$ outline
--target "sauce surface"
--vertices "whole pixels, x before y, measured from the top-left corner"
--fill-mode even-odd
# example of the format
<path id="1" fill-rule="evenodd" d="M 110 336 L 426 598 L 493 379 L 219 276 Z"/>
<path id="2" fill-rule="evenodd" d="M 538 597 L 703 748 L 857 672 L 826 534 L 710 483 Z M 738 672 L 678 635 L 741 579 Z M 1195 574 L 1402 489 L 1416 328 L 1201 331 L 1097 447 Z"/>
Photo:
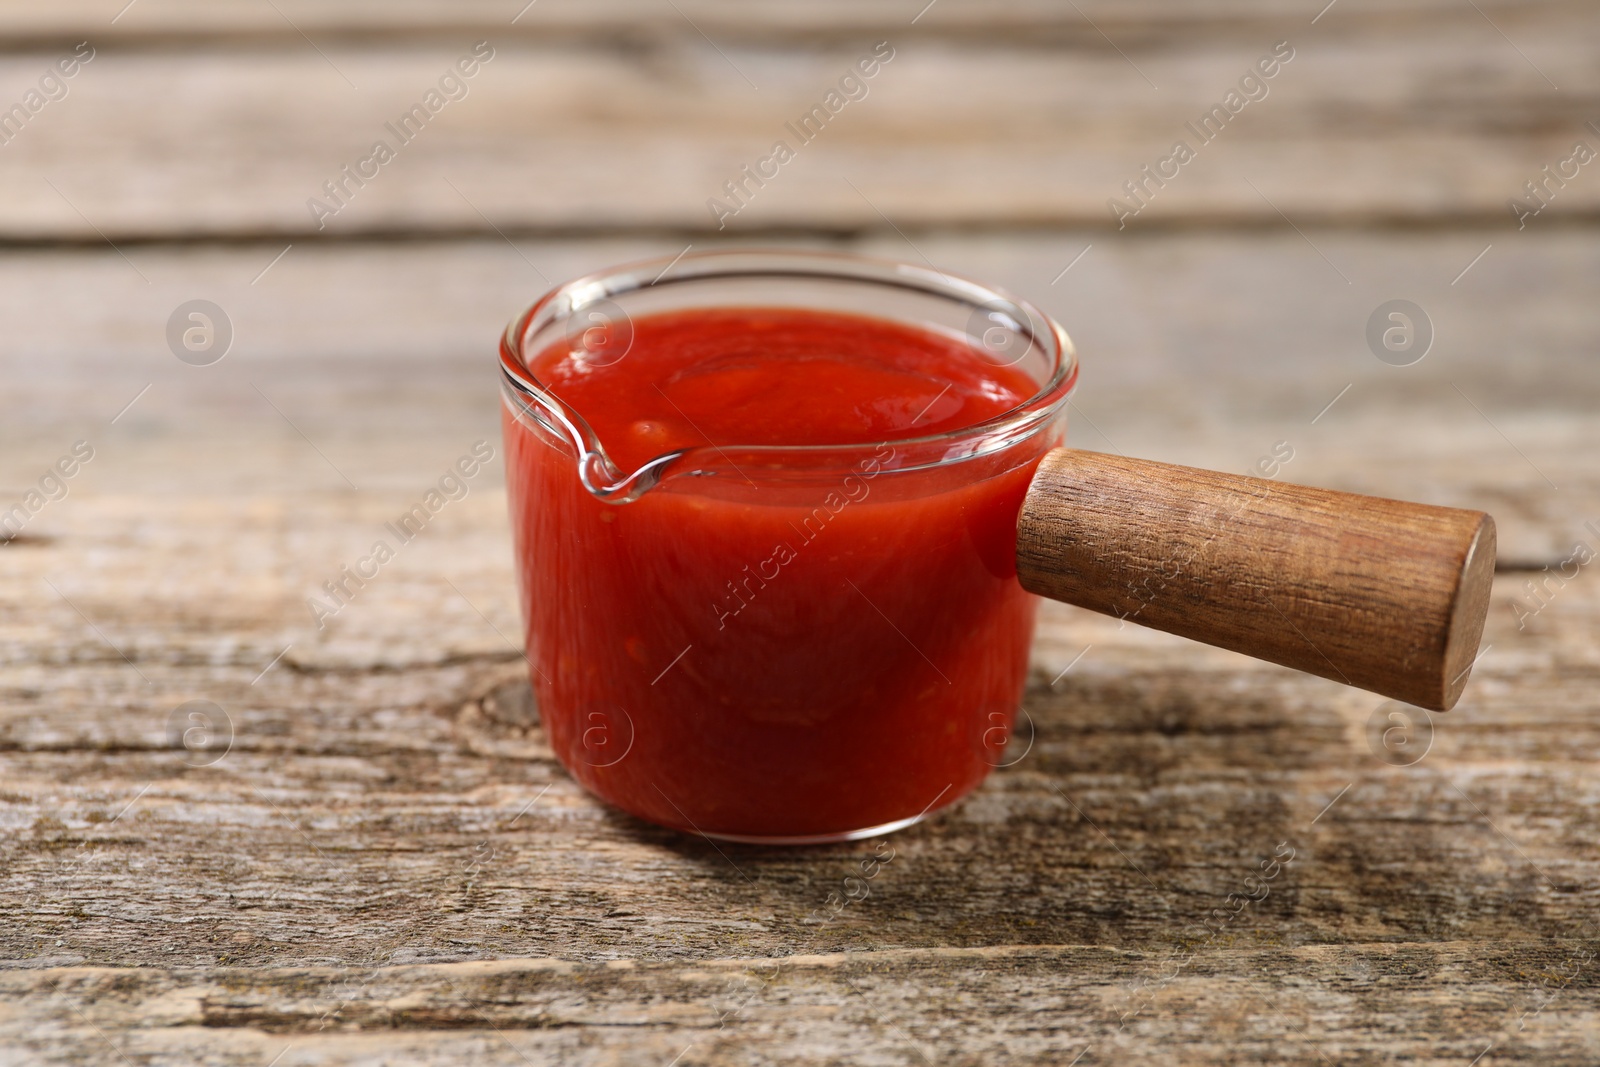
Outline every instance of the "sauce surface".
<path id="1" fill-rule="evenodd" d="M 627 327 L 611 326 L 575 345 L 564 342 L 547 348 L 528 363 L 535 377 L 585 417 L 620 467 L 629 471 L 663 452 L 694 446 L 859 444 L 934 434 L 979 424 L 1027 400 L 1038 388 L 1023 372 L 985 360 L 969 342 L 885 320 L 829 312 L 768 308 L 675 311 L 637 319 L 632 325 L 632 341 L 619 358 L 615 351 L 626 343 Z"/>
<path id="2" fill-rule="evenodd" d="M 593 793 L 638 816 L 687 831 L 768 839 L 843 834 L 904 819 L 955 802 L 1001 762 L 1027 669 L 1035 602 L 1014 579 L 1015 517 L 1037 461 L 1060 438 L 1057 424 L 987 456 L 918 471 L 895 471 L 896 442 L 984 422 L 1033 396 L 1036 384 L 961 340 L 889 321 L 817 311 L 738 308 L 672 312 L 634 319 L 632 345 L 614 362 L 561 341 L 528 361 L 536 377 L 587 420 L 624 471 L 671 450 L 710 445 L 862 444 L 856 459 L 816 486 L 778 488 L 753 478 L 670 478 L 627 505 L 602 503 L 581 487 L 571 450 L 503 408 L 511 510 L 532 679 L 550 744 L 571 773 Z"/>

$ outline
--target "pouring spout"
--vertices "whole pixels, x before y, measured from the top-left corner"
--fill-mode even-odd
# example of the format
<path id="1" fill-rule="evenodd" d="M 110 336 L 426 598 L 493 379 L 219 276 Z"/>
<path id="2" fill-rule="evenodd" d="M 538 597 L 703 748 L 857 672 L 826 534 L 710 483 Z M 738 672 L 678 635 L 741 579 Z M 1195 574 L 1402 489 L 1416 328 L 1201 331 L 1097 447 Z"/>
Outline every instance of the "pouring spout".
<path id="1" fill-rule="evenodd" d="M 630 473 L 622 471 L 606 450 L 589 424 L 574 410 L 551 393 L 532 391 L 520 383 L 505 381 L 502 392 L 510 413 L 515 420 L 554 446 L 572 454 L 581 485 L 600 501 L 619 505 L 633 502 L 661 482 L 669 467 L 690 450 L 680 449 L 655 457 Z"/>
<path id="2" fill-rule="evenodd" d="M 654 458 L 630 474 L 621 474 L 604 451 L 583 454 L 579 456 L 578 471 L 580 480 L 585 489 L 603 502 L 620 505 L 634 502 L 662 481 L 668 467 L 685 454 L 687 450 L 678 450 Z"/>

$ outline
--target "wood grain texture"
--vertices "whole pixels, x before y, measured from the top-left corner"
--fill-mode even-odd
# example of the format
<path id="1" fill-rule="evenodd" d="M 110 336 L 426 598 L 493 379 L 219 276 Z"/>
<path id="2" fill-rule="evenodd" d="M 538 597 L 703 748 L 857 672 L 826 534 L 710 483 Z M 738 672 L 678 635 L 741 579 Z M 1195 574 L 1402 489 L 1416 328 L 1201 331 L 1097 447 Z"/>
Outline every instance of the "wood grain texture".
<path id="1" fill-rule="evenodd" d="M 464 0 L 445 6 L 421 0 L 277 0 L 276 10 L 242 0 L 140 0 L 135 12 L 116 0 L 63 0 L 49 5 L 12 4 L 0 8 L 0 30 L 9 40 L 62 39 L 92 28 L 115 40 L 182 39 L 225 43 L 239 38 L 272 39 L 305 33 L 325 40 L 356 36 L 368 39 L 417 38 L 461 28 L 542 36 L 588 32 L 680 33 L 695 26 L 735 39 L 804 40 L 852 36 L 879 29 L 899 28 L 927 34 L 988 35 L 1016 45 L 1071 36 L 1109 48 L 1094 27 L 1137 40 L 1191 40 L 1196 32 L 1231 33 L 1243 26 L 1306 22 L 1315 14 L 1294 0 L 1085 0 L 1075 9 L 1045 0 L 973 0 L 960 4 L 905 3 L 900 0 L 771 0 L 758 6 L 733 0 L 675 0 L 675 6 L 644 0 L 588 0 L 583 4 L 520 0 Z M 1387 25 L 1455 18 L 1460 7 L 1444 0 L 1341 0 L 1339 27 Z M 1496 20 L 1515 24 L 1554 13 L 1579 16 L 1585 8 L 1572 0 L 1490 0 L 1480 6 Z"/>
<path id="2" fill-rule="evenodd" d="M 1386 739 L 1396 704 L 1060 605 L 1045 611 L 1026 705 L 1032 748 L 956 811 L 891 841 L 897 853 L 865 899 L 825 924 L 808 921 L 872 848 L 722 849 L 621 818 L 585 796 L 557 769 L 527 700 L 524 666 L 498 632 L 516 627 L 499 495 L 473 496 L 322 636 L 306 632 L 295 561 L 336 563 L 395 507 L 376 491 L 363 503 L 324 493 L 257 505 L 168 500 L 152 524 L 149 497 L 84 496 L 55 522 L 53 542 L 6 550 L 3 779 L 6 1014 L 0 1036 L 19 1059 L 120 1063 L 94 1027 L 135 1063 L 204 1050 L 224 1060 L 331 1062 L 375 1058 L 519 1057 L 493 1028 L 537 1062 L 690 1054 L 685 1062 L 745 1062 L 755 1050 L 805 1063 L 852 1059 L 852 1047 L 891 1062 L 922 1062 L 897 1029 L 936 1061 L 1067 1060 L 1093 1042 L 1097 1062 L 1223 1060 L 1258 1041 L 1288 1062 L 1378 1059 L 1387 1041 L 1440 1063 L 1499 1039 L 1501 1062 L 1580 1062 L 1590 1037 L 1594 892 L 1600 861 L 1586 813 L 1595 807 L 1598 588 L 1586 574 L 1520 631 L 1512 607 L 1523 575 L 1502 576 L 1479 679 L 1449 721 L 1414 718 L 1403 740 Z M 171 711 L 190 699 L 212 699 L 227 713 L 227 752 L 185 745 Z M 1296 857 L 1240 915 L 1230 901 L 1285 841 Z M 768 993 L 771 958 L 800 959 Z M 1530 1031 L 1517 1023 L 1555 995 Z"/>
<path id="3" fill-rule="evenodd" d="M 1324 677 L 1435 711 L 1450 710 L 1465 687 L 1483 630 L 1495 564 L 1495 523 L 1484 512 L 1411 503 L 1073 449 L 1057 449 L 1043 458 L 1022 506 L 1017 529 L 1017 574 L 1024 588 L 1043 596 Z M 1263 462 L 1262 470 L 1276 473 L 1282 453 Z"/>
<path id="4" fill-rule="evenodd" d="M 1600 1006 L 1587 948 L 1508 942 L 1436 942 L 1356 946 L 1241 946 L 1216 949 L 1203 959 L 1075 946 L 856 952 L 785 959 L 734 958 L 714 963 L 579 964 L 543 959 L 380 968 L 367 975 L 360 1000 L 342 1004 L 349 975 L 336 969 L 56 969 L 1 976 L 0 1049 L 45 1063 L 55 1048 L 76 1047 L 92 1057 L 142 1065 L 176 1056 L 232 1065 L 387 1062 L 591 1065 L 621 1063 L 1021 1063 L 1315 1063 L 1460 1065 L 1491 1046 L 1497 1062 L 1585 1063 L 1595 1052 L 1582 1027 Z M 1213 1039 L 1180 1054 L 1150 1050 L 1179 1020 Z M 1403 1024 L 1423 1014 L 1458 1036 L 1442 1039 Z"/>
<path id="5" fill-rule="evenodd" d="M 889 232 L 945 225 L 1076 225 L 1126 233 L 1213 223 L 1276 227 L 1398 222 L 1439 226 L 1469 220 L 1521 235 L 1506 202 L 1597 135 L 1588 125 L 1600 108 L 1600 25 L 1577 4 L 1359 6 L 1345 0 L 1319 21 L 1291 3 L 1208 5 L 1189 15 L 1175 5 L 1021 8 L 936 3 L 922 19 L 891 5 L 853 5 L 843 22 L 790 3 L 748 14 L 744 5 L 537 4 L 513 27 L 517 5 L 468 9 L 342 5 L 169 4 L 141 0 L 113 25 L 96 7 L 10 6 L 14 33 L 58 33 L 0 57 L 0 109 L 20 100 L 71 42 L 95 42 L 98 55 L 5 146 L 0 179 L 0 239 L 124 241 L 277 236 L 304 240 L 361 234 L 611 232 L 648 227 L 702 235 L 810 228 Z M 331 218 L 314 216 L 307 203 L 371 148 L 475 40 L 490 40 L 496 57 L 406 145 Z M 808 144 L 787 132 L 877 40 L 890 40 L 896 57 Z M 1188 132 L 1281 39 L 1296 55 L 1210 143 Z M 1586 167 L 1548 191 L 1548 206 L 1524 223 L 1539 230 L 1600 212 L 1600 184 Z M 729 220 L 707 208 L 744 166 L 757 164 L 781 138 L 798 153 Z M 1158 188 L 1140 176 L 1181 139 L 1197 156 Z M 1121 230 L 1108 202 L 1143 180 L 1149 203 Z M 239 37 L 185 40 L 189 26 Z"/>

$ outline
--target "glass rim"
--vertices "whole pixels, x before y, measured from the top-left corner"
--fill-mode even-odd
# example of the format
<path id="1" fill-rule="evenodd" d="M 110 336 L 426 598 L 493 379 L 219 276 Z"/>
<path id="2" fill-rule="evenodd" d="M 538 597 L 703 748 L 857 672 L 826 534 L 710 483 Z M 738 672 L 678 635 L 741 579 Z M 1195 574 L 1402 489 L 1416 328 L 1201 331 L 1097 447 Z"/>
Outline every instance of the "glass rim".
<path id="1" fill-rule="evenodd" d="M 558 433 L 577 450 L 582 483 L 596 496 L 621 502 L 630 501 L 661 480 L 668 467 L 689 456 L 710 452 L 726 461 L 729 453 L 774 459 L 784 455 L 813 460 L 875 449 L 887 443 L 917 454 L 968 441 L 990 439 L 1009 444 L 1051 420 L 1076 386 L 1079 366 L 1074 345 L 1062 326 L 1035 305 L 1001 289 L 927 265 L 841 252 L 781 249 L 728 249 L 679 254 L 634 261 L 583 276 L 553 287 L 507 325 L 500 348 L 501 389 L 507 401 L 520 397 L 559 424 Z M 555 395 L 527 367 L 526 339 L 553 323 L 597 302 L 631 292 L 713 280 L 758 277 L 789 277 L 899 289 L 967 305 L 976 312 L 997 305 L 1017 312 L 1018 332 L 1042 347 L 1051 364 L 1049 376 L 1029 398 L 989 419 L 933 434 L 846 444 L 706 445 L 674 450 L 651 459 L 631 473 L 620 471 L 582 414 Z M 948 454 L 931 462 L 886 468 L 915 471 L 988 454 L 1002 446 Z M 558 429 L 541 420 L 546 429 Z"/>

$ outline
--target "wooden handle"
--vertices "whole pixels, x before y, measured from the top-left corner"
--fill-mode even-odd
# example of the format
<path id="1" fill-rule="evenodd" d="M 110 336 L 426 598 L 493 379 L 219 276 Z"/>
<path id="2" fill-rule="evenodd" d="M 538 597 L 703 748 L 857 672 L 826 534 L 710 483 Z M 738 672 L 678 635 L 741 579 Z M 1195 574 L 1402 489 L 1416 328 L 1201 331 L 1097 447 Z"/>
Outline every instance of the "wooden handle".
<path id="1" fill-rule="evenodd" d="M 1404 502 L 1063 448 L 1049 452 L 1039 467 L 1018 517 L 1017 561 L 1020 584 L 1037 594 L 1315 674 L 1432 710 L 1447 710 L 1456 703 L 1474 663 L 1488 607 L 1496 548 L 1494 519 L 1482 512 Z"/>

